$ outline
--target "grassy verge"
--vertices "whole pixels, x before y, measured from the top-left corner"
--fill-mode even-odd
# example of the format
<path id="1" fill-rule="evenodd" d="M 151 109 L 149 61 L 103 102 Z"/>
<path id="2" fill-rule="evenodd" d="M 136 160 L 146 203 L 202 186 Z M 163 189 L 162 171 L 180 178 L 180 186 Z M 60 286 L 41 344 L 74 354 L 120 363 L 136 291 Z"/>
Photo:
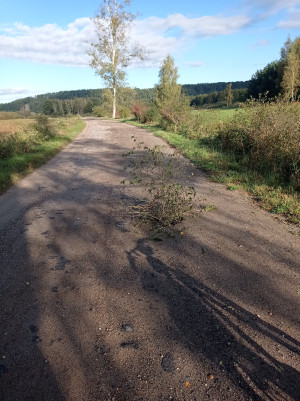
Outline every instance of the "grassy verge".
<path id="1" fill-rule="evenodd" d="M 46 137 L 38 137 L 38 139 L 30 142 L 30 147 L 24 152 L 17 152 L 7 157 L 0 159 L 0 194 L 5 192 L 9 187 L 28 174 L 49 160 L 82 131 L 86 123 L 78 117 L 55 120 L 53 120 L 52 123 L 55 129 L 53 135 Z M 22 141 L 26 137 L 26 133 L 22 133 Z M 16 141 L 20 139 L 16 136 Z"/>
<path id="2" fill-rule="evenodd" d="M 204 169 L 208 173 L 211 180 L 217 182 L 224 183 L 228 190 L 245 190 L 252 195 L 255 200 L 265 209 L 280 216 L 285 220 L 300 225 L 300 194 L 292 188 L 274 180 L 274 176 L 260 173 L 250 169 L 238 161 L 234 154 L 222 151 L 221 146 L 216 135 L 205 136 L 197 139 L 190 139 L 181 135 L 163 131 L 159 127 L 154 125 L 140 124 L 135 121 L 126 120 L 126 122 L 140 127 L 145 128 L 175 147 L 200 168 Z M 214 123 L 216 122 L 215 115 L 213 117 Z M 219 117 L 222 117 L 222 113 L 219 113 Z M 228 117 L 228 113 L 226 113 L 226 118 Z M 221 124 L 224 122 L 220 120 Z"/>

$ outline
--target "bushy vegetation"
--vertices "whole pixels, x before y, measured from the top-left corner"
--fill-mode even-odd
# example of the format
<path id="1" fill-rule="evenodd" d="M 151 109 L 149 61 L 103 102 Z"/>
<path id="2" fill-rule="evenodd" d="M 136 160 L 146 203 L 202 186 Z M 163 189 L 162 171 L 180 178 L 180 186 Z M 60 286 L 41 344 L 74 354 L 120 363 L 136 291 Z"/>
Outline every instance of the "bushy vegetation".
<path id="1" fill-rule="evenodd" d="M 196 195 L 194 187 L 187 184 L 189 179 L 184 172 L 184 162 L 177 151 L 167 153 L 163 147 L 157 146 L 150 148 L 141 143 L 137 143 L 135 137 L 132 137 L 134 141 L 135 145 L 131 151 L 122 156 L 129 159 L 125 170 L 129 170 L 129 183 L 139 185 L 143 190 L 143 198 L 140 199 L 139 204 L 133 207 L 133 214 L 137 217 L 139 222 L 157 238 L 163 235 L 172 233 L 174 226 L 179 223 L 188 215 L 195 215 L 193 204 Z M 122 182 L 126 184 L 126 180 Z"/>
<path id="2" fill-rule="evenodd" d="M 76 117 L 60 119 L 50 119 L 46 116 L 40 115 L 36 119 L 6 120 L 7 127 L 11 127 L 9 131 L 0 133 L 0 193 L 4 192 L 10 185 L 14 183 L 20 178 L 32 171 L 32 169 L 39 166 L 48 160 L 84 128 L 84 122 Z M 13 124 L 9 125 L 12 120 Z"/>
<path id="3" fill-rule="evenodd" d="M 249 102 L 247 107 L 236 112 L 233 118 L 225 123 L 219 135 L 222 147 L 225 151 L 229 151 L 233 152 L 240 162 L 244 164 L 248 167 L 266 175 L 272 176 L 275 182 L 283 183 L 286 185 L 291 185 L 295 190 L 300 190 L 300 104 L 296 102 L 291 103 L 283 100 L 278 100 L 275 102 L 270 102 L 263 100 Z"/>
<path id="4" fill-rule="evenodd" d="M 48 140 L 56 134 L 57 130 L 53 122 L 45 115 L 38 115 L 35 120 L 13 120 L 13 124 L 7 126 L 11 129 L 1 133 L 0 140 L 0 158 L 5 159 L 14 156 L 28 153 L 40 143 Z"/>

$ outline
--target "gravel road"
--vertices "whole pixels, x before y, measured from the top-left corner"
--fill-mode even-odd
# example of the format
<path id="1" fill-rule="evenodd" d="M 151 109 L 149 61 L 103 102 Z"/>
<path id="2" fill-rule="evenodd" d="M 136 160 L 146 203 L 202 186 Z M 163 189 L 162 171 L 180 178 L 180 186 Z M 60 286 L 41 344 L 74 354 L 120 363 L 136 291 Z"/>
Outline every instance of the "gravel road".
<path id="1" fill-rule="evenodd" d="M 204 173 L 194 168 L 193 181 L 201 206 L 213 205 L 215 209 L 202 213 L 198 219 L 187 219 L 181 228 L 184 234 L 158 241 L 151 240 L 141 229 L 133 225 L 126 205 L 135 204 L 140 189 L 122 185 L 124 161 L 122 154 L 132 148 L 132 134 L 150 146 L 163 142 L 144 130 L 121 123 L 90 118 L 84 131 L 67 147 L 48 163 L 21 181 L 0 197 L 0 401 L 93 401 L 201 401 L 300 400 L 300 316 L 299 311 L 300 289 L 300 234 L 297 228 L 283 223 L 262 210 L 246 195 L 208 181 Z"/>

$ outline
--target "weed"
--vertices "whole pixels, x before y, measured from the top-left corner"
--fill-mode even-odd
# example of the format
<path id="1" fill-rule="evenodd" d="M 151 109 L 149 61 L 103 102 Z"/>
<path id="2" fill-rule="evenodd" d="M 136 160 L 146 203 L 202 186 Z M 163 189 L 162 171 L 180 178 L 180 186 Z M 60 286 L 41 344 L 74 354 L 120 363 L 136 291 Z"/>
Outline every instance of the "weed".
<path id="1" fill-rule="evenodd" d="M 123 155 L 125 157 L 130 157 L 129 162 L 124 170 L 129 170 L 129 184 L 138 184 L 143 189 L 146 200 L 133 207 L 134 215 L 150 230 L 155 238 L 161 234 L 171 233 L 173 226 L 182 221 L 185 216 L 194 214 L 193 206 L 196 194 L 193 186 L 186 186 L 186 178 L 182 176 L 183 170 L 183 162 L 179 155 L 176 151 L 172 153 L 166 153 L 164 147 L 158 146 L 150 148 L 141 143 L 137 143 L 133 150 Z M 133 137 L 135 144 L 137 138 Z"/>

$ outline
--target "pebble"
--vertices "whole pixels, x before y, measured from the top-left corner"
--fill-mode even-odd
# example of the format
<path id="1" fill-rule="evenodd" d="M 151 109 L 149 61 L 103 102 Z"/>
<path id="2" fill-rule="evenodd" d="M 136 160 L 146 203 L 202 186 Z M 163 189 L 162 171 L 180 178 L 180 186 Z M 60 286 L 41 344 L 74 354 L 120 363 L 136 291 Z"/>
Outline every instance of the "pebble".
<path id="1" fill-rule="evenodd" d="M 121 329 L 122 332 L 133 332 L 133 327 L 129 324 L 122 324 Z"/>
<path id="2" fill-rule="evenodd" d="M 168 352 L 168 353 L 165 354 L 162 359 L 161 366 L 164 371 L 170 373 L 174 372 L 176 368 L 175 367 L 174 358 L 172 354 Z"/>

